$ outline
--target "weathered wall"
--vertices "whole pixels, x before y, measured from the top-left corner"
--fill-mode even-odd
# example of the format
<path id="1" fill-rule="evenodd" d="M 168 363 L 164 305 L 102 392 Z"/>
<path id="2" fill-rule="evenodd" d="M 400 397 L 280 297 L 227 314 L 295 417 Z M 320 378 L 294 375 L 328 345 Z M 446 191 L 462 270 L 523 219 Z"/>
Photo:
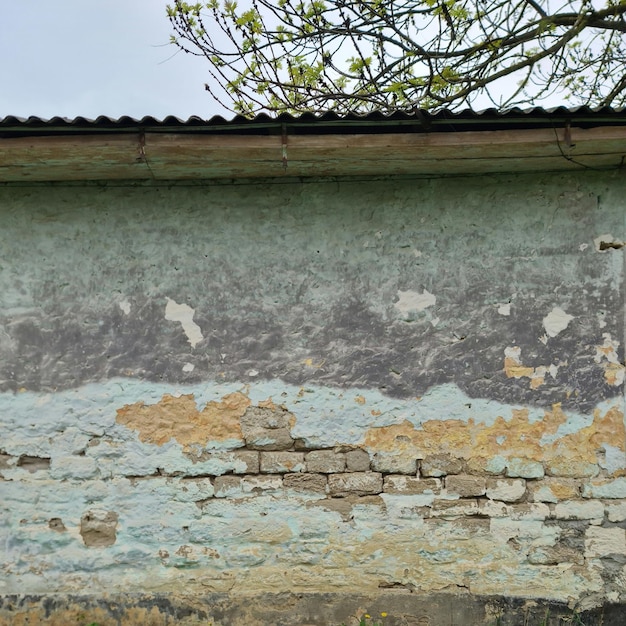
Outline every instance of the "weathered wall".
<path id="1" fill-rule="evenodd" d="M 422 597 L 441 592 L 554 600 L 582 608 L 626 601 L 626 471 L 623 382 L 625 197 L 623 175 L 583 172 L 579 175 L 489 176 L 457 179 L 139 187 L 7 187 L 0 189 L 0 388 L 1 594 L 153 593 L 179 594 L 295 592 L 376 593 L 395 588 Z"/>

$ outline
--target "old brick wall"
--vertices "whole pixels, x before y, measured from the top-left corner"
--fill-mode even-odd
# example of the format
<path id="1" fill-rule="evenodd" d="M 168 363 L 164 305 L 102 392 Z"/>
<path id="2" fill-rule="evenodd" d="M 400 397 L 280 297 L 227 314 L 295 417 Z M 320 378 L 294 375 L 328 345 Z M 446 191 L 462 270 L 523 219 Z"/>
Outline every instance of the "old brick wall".
<path id="1" fill-rule="evenodd" d="M 52 620 L 36 598 L 115 594 L 153 594 L 177 599 L 218 594 L 222 603 L 252 593 L 334 594 L 339 622 L 364 603 L 341 606 L 341 597 L 393 593 L 433 599 L 452 593 L 462 598 L 549 600 L 581 610 L 626 602 L 626 470 L 623 383 L 625 197 L 620 174 L 580 173 L 422 180 L 146 186 L 13 186 L 0 189 L 0 294 L 0 540 L 0 625 L 28 613 Z M 160 620 L 170 610 L 162 603 L 148 609 Z M 143 609 L 123 623 L 148 623 Z M 486 599 L 481 624 L 494 619 Z M 290 623 L 306 623 L 287 607 Z M 114 614 L 99 607 L 102 624 Z M 219 619 L 205 607 L 197 614 Z"/>

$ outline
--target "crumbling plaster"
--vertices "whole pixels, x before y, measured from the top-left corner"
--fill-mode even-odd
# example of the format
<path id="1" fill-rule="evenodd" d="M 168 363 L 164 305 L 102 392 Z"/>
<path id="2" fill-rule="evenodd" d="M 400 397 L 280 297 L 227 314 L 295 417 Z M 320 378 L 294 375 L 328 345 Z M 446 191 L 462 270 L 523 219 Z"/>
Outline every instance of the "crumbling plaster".
<path id="1" fill-rule="evenodd" d="M 0 533 L 5 550 L 0 566 L 0 593 L 76 593 L 85 588 L 114 592 L 257 592 L 402 589 L 423 594 L 467 590 L 474 594 L 544 598 L 588 606 L 626 601 L 626 468 L 623 383 L 624 186 L 619 174 L 500 175 L 438 180 L 387 180 L 152 186 L 3 187 L 0 191 L 1 294 L 0 327 Z"/>

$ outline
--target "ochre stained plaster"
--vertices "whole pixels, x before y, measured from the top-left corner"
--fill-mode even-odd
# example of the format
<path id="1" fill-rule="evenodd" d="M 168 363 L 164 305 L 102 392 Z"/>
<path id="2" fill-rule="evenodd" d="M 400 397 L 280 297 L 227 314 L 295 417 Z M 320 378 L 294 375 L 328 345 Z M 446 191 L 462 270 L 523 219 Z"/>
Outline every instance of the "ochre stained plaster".
<path id="1" fill-rule="evenodd" d="M 554 404 L 551 411 L 546 410 L 542 420 L 530 422 L 528 409 L 513 409 L 509 421 L 499 416 L 490 427 L 471 420 L 429 420 L 418 429 L 408 421 L 395 425 L 371 428 L 365 435 L 364 447 L 370 451 L 387 452 L 419 458 L 433 454 L 447 454 L 453 457 L 466 459 L 473 470 L 489 471 L 490 465 L 489 461 L 497 457 L 506 459 L 518 458 L 545 463 L 550 473 L 563 476 L 585 475 L 584 466 L 595 466 L 605 445 L 624 451 L 626 436 L 623 414 L 616 406 L 603 413 L 596 408 L 592 424 L 572 433 L 561 436 L 548 443 L 541 442 L 543 438 L 556 435 L 560 426 L 568 422 L 560 404 Z M 615 474 L 623 474 L 624 470 L 618 470 Z"/>
<path id="2" fill-rule="evenodd" d="M 558 367 L 553 365 L 549 368 L 545 366 L 530 367 L 524 366 L 521 362 L 521 349 L 517 346 L 505 348 L 504 370 L 507 378 L 530 378 L 529 388 L 536 389 L 545 383 L 545 375 L 549 372 L 555 377 Z"/>
<path id="3" fill-rule="evenodd" d="M 137 431 L 142 442 L 155 444 L 160 446 L 174 438 L 187 451 L 194 445 L 205 445 L 210 441 L 220 441 L 233 440 L 244 446 L 240 420 L 251 402 L 248 397 L 238 391 L 223 397 L 221 401 L 211 401 L 199 412 L 193 393 L 176 397 L 165 393 L 159 402 L 153 405 L 146 405 L 142 402 L 126 405 L 117 410 L 116 422 Z"/>

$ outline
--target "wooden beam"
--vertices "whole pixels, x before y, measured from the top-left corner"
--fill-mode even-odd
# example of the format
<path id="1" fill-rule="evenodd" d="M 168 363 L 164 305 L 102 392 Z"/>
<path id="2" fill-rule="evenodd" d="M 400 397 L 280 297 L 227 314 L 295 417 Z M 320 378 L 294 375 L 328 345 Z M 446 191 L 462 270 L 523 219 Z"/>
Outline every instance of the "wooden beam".
<path id="1" fill-rule="evenodd" d="M 445 175 L 488 172 L 569 170 L 587 167 L 618 167 L 626 154 L 626 127 L 602 127 L 594 129 L 573 128 L 568 136 L 563 128 L 554 130 L 474 131 L 459 133 L 415 133 L 316 135 L 295 135 L 287 137 L 287 169 L 283 167 L 282 137 L 276 136 L 183 134 L 166 133 L 52 136 L 0 139 L 0 181 L 138 180 L 154 178 L 158 180 L 272 177 L 276 176 L 407 175 Z"/>

